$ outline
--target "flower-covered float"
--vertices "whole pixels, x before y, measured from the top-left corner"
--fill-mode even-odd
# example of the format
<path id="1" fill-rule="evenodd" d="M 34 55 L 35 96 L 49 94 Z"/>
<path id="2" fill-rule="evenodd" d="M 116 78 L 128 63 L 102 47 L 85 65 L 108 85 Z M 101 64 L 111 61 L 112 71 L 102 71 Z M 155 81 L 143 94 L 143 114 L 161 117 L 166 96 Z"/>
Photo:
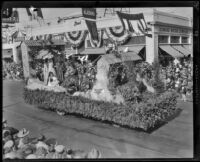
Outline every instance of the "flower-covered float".
<path id="1" fill-rule="evenodd" d="M 40 75 L 35 75 L 35 77 L 30 78 L 24 90 L 24 98 L 27 103 L 36 105 L 37 107 L 45 109 L 50 109 L 63 115 L 66 114 L 80 115 L 84 117 L 125 126 L 132 128 L 140 128 L 144 130 L 152 129 L 163 122 L 167 122 L 169 117 L 177 113 L 176 102 L 177 94 L 173 91 L 165 91 L 163 82 L 159 76 L 159 68 L 157 64 L 151 65 L 143 61 L 138 55 L 133 56 L 121 51 L 112 50 L 107 54 L 101 56 L 97 59 L 91 60 L 87 58 L 89 56 L 72 55 L 66 59 L 64 52 L 60 52 L 57 50 L 48 49 L 39 51 L 35 60 L 39 61 L 38 58 L 41 58 Z"/>
<path id="2" fill-rule="evenodd" d="M 40 81 L 29 78 L 28 84 L 25 88 L 24 93 L 24 98 L 27 103 L 35 105 L 40 108 L 53 110 L 62 114 L 67 114 L 80 115 L 84 117 L 125 126 L 132 128 L 139 128 L 146 130 L 154 128 L 164 122 L 168 122 L 168 118 L 177 113 L 176 102 L 177 94 L 173 91 L 166 91 L 164 87 L 164 83 L 160 76 L 160 67 L 159 63 L 155 61 L 153 65 L 148 64 L 142 54 L 145 52 L 145 46 L 137 47 L 136 52 L 130 50 L 133 45 L 125 46 L 133 36 L 136 40 L 138 35 L 151 38 L 152 35 L 148 33 L 149 29 L 142 13 L 134 15 L 116 12 L 122 23 L 124 19 L 132 22 L 134 29 L 125 29 L 125 24 L 117 26 L 109 26 L 97 29 L 95 21 L 90 21 L 85 14 L 86 24 L 90 23 L 88 30 L 82 29 L 75 31 L 70 30 L 64 36 L 71 50 L 67 52 L 64 50 L 47 49 L 33 60 L 40 58 L 42 65 L 40 72 L 36 76 Z M 81 48 L 85 48 L 86 41 L 90 45 L 90 49 L 94 53 L 86 54 L 81 54 Z M 93 9 L 88 9 L 93 15 L 96 20 L 96 11 Z M 101 49 L 106 49 L 103 53 L 99 54 L 96 52 Z M 37 51 L 36 55 L 41 52 Z M 90 12 L 82 12 L 86 14 Z"/>

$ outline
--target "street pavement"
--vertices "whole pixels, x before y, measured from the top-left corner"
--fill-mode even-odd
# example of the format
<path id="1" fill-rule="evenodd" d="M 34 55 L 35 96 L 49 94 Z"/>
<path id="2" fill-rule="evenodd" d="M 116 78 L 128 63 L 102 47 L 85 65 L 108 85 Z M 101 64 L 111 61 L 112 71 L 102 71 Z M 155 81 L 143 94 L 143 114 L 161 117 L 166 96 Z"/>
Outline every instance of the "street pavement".
<path id="1" fill-rule="evenodd" d="M 27 128 L 30 132 L 30 137 L 35 137 L 42 133 L 48 138 L 57 138 L 58 144 L 62 144 L 72 149 L 79 149 L 89 151 L 93 148 L 100 150 L 103 158 L 189 158 L 193 157 L 193 106 L 192 102 L 185 102 L 179 101 L 177 106 L 182 109 L 181 113 L 175 118 L 159 128 L 150 133 L 136 130 L 119 127 L 115 127 L 109 124 L 102 123 L 100 122 L 68 115 L 66 116 L 60 116 L 54 112 L 39 109 L 31 105 L 26 104 L 23 99 L 23 83 L 19 81 L 13 81 L 3 80 L 3 117 L 7 120 L 9 125 L 18 129 Z"/>

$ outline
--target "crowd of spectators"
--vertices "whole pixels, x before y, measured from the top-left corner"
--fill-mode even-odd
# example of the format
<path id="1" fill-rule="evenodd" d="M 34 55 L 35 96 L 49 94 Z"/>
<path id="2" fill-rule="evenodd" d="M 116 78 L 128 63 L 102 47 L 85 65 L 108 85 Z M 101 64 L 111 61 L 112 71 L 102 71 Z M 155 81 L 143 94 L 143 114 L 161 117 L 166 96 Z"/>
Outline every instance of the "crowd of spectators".
<path id="1" fill-rule="evenodd" d="M 3 62 L 3 66 L 2 71 L 3 75 L 3 79 L 16 80 L 22 80 L 23 78 L 23 68 L 21 64 L 22 63 L 18 63 L 18 64 L 12 61 L 13 60 L 8 60 L 4 59 Z"/>
<path id="2" fill-rule="evenodd" d="M 101 154 L 97 149 L 93 148 L 91 151 L 87 152 L 79 149 L 77 150 L 73 150 L 68 147 L 70 146 L 66 146 L 59 144 L 58 145 L 57 139 L 53 138 L 48 138 L 41 134 L 37 137 L 30 136 L 31 132 L 30 131 L 24 128 L 20 130 L 17 129 L 8 125 L 6 120 L 3 120 L 2 127 L 3 137 L 2 141 L 3 147 L 3 159 L 83 159 L 100 158 Z"/>
<path id="3" fill-rule="evenodd" d="M 193 90 L 193 63 L 191 59 L 185 59 L 180 61 L 180 60 L 175 59 L 172 63 L 171 61 L 170 64 L 166 67 L 162 67 L 161 70 L 161 77 L 165 84 L 165 90 L 170 90 L 175 89 L 178 93 L 182 94 L 182 98 L 185 102 L 186 100 L 186 95 L 188 95 L 192 94 Z"/>

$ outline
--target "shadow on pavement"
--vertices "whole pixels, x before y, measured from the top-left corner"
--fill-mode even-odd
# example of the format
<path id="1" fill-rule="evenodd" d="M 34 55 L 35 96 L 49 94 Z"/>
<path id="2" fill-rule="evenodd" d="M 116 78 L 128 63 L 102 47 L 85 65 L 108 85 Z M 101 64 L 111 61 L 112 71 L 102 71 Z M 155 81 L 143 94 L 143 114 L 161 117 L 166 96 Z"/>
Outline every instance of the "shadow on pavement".
<path id="1" fill-rule="evenodd" d="M 160 121 L 160 123 L 157 123 L 155 127 L 151 128 L 146 131 L 141 128 L 132 128 L 128 126 L 124 125 L 122 126 L 118 125 L 115 123 L 110 121 L 104 120 L 99 120 L 95 118 L 89 117 L 84 117 L 83 115 L 75 113 L 66 113 L 65 116 L 67 115 L 72 116 L 79 119 L 83 119 L 92 120 L 97 122 L 101 122 L 102 123 L 107 124 L 113 127 L 119 127 L 137 131 L 151 134 L 152 133 L 158 129 L 163 126 L 177 117 L 181 114 L 182 110 L 181 108 L 177 108 L 176 112 L 165 120 L 166 121 Z M 49 111 L 53 112 L 52 111 L 56 112 L 56 111 L 48 109 L 45 109 L 41 107 L 36 107 L 42 110 Z"/>
<path id="2" fill-rule="evenodd" d="M 176 112 L 177 113 L 175 113 L 166 119 L 166 121 L 161 122 L 155 126 L 155 127 L 150 129 L 147 131 L 146 132 L 151 134 L 152 133 L 158 129 L 166 124 L 174 119 L 180 115 L 183 110 L 180 108 L 178 108 Z"/>

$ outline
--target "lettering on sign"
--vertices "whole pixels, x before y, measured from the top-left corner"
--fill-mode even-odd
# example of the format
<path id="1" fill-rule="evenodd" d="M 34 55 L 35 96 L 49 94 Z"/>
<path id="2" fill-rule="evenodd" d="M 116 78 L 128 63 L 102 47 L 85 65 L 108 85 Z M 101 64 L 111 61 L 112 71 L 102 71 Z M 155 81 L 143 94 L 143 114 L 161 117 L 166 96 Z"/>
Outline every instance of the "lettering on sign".
<path id="1" fill-rule="evenodd" d="M 171 28 L 171 32 L 176 33 L 178 33 L 179 29 L 178 31 L 178 28 Z"/>
<path id="2" fill-rule="evenodd" d="M 91 19 L 96 19 L 96 9 L 92 8 L 82 8 L 82 11 L 83 17 Z"/>
<path id="3" fill-rule="evenodd" d="M 95 13 L 92 11 L 88 10 L 84 10 L 84 14 L 86 15 L 95 16 Z"/>
<path id="4" fill-rule="evenodd" d="M 187 29 L 179 28 L 175 28 L 163 27 L 159 27 L 159 32 L 163 32 L 172 33 L 181 33 L 188 34 L 189 32 L 189 30 Z"/>
<path id="5" fill-rule="evenodd" d="M 159 30 L 161 32 L 170 32 L 170 28 L 164 27 L 160 27 Z"/>

